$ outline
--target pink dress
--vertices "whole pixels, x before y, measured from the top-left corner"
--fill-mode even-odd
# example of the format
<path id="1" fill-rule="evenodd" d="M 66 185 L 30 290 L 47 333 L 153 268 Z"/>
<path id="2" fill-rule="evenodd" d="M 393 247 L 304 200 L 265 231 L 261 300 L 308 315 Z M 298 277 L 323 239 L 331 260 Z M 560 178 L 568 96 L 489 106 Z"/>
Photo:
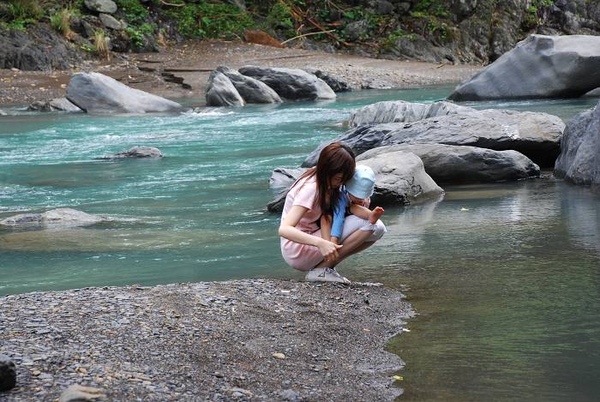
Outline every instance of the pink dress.
<path id="1" fill-rule="evenodd" d="M 313 175 L 313 177 L 301 179 L 287 194 L 281 218 L 283 220 L 293 205 L 298 205 L 309 209 L 295 226 L 300 230 L 315 236 L 322 237 L 318 223 L 322 214 L 320 206 L 316 202 L 316 196 L 317 190 L 316 183 L 316 179 Z M 294 242 L 285 238 L 281 237 L 280 242 L 282 255 L 285 261 L 292 267 L 299 270 L 306 271 L 312 269 L 324 259 L 317 247 Z"/>

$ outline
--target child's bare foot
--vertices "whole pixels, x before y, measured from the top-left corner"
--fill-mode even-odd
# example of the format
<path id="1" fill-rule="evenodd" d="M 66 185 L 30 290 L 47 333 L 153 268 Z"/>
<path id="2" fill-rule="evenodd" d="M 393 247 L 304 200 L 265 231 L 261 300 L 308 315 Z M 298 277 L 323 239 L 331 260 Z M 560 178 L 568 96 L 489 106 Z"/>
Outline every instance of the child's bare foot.
<path id="1" fill-rule="evenodd" d="M 384 214 L 384 209 L 381 207 L 375 207 L 371 212 L 369 215 L 369 221 L 371 224 L 375 224 L 380 217 Z"/>

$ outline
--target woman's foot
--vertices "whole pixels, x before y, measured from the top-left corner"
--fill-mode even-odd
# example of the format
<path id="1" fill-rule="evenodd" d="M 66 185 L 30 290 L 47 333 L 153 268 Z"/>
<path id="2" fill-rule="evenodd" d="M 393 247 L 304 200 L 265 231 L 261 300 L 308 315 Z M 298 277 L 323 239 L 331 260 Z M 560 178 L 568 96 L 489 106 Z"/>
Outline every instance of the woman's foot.
<path id="1" fill-rule="evenodd" d="M 375 224 L 384 213 L 384 209 L 381 207 L 375 207 L 371 212 L 369 215 L 369 221 L 371 224 Z"/>
<path id="2" fill-rule="evenodd" d="M 341 275 L 333 268 L 313 268 L 305 275 L 305 280 L 311 282 L 334 282 L 348 284 L 352 282 Z"/>

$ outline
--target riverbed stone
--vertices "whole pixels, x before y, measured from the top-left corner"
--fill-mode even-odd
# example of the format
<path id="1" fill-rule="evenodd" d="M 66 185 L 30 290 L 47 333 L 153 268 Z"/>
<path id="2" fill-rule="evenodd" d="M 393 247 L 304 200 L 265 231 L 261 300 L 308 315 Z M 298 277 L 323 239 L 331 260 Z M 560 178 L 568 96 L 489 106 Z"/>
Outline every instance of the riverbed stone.
<path id="1" fill-rule="evenodd" d="M 107 220 L 104 218 L 96 215 L 88 214 L 84 212 L 70 208 L 57 208 L 41 213 L 27 213 L 14 215 L 0 220 L 0 228 L 2 226 L 15 228 L 20 227 L 48 227 L 71 226 L 88 226 Z"/>
<path id="2" fill-rule="evenodd" d="M 569 120 L 564 131 L 561 143 L 561 152 L 556 162 L 554 169 L 554 173 L 557 177 L 562 178 L 574 184 L 600 186 L 600 101 L 594 108 L 581 113 Z"/>
<path id="3" fill-rule="evenodd" d="M 336 95 L 326 82 L 320 79 L 316 76 L 300 69 L 284 68 L 267 68 L 255 66 L 245 66 L 237 70 L 242 74 L 256 79 L 263 82 L 270 87 L 283 99 L 292 101 L 311 100 L 320 100 L 335 99 Z"/>
<path id="4" fill-rule="evenodd" d="M 380 146 L 403 144 L 437 144 L 473 146 L 495 150 L 516 150 L 529 158 L 541 168 L 553 167 L 560 150 L 560 140 L 565 124 L 559 117 L 544 113 L 493 109 L 434 117 L 407 123 L 389 123 L 357 126 L 334 139 L 348 144 L 357 155 Z M 320 150 L 328 143 L 324 143 L 315 149 L 302 163 L 303 167 L 315 166 Z"/>
<path id="5" fill-rule="evenodd" d="M 579 97 L 600 86 L 600 36 L 586 35 L 575 35 L 553 36 L 533 34 L 522 41 L 491 64 L 457 87 L 447 98 L 457 101 L 474 101 L 494 99 L 527 98 L 570 98 Z"/>
<path id="6" fill-rule="evenodd" d="M 399 100 L 393 101 L 385 101 L 379 102 L 365 106 L 351 113 L 348 122 L 348 127 L 356 127 L 367 124 L 412 122 L 432 117 L 442 116 L 452 114 L 473 112 L 477 111 L 472 108 L 445 101 L 439 101 L 431 103 L 418 103 Z"/>
<path id="7" fill-rule="evenodd" d="M 279 103 L 283 102 L 281 98 L 274 90 L 264 83 L 256 79 L 244 75 L 235 70 L 225 66 L 221 66 L 216 69 L 228 78 L 245 102 L 247 104 L 258 104 Z"/>
<path id="8" fill-rule="evenodd" d="M 220 71 L 214 70 L 209 77 L 205 93 L 206 106 L 245 106 L 246 102 L 232 82 L 227 76 Z"/>
<path id="9" fill-rule="evenodd" d="M 499 151 L 476 147 L 466 146 L 456 146 L 440 144 L 402 144 L 397 145 L 377 147 L 360 155 L 356 160 L 360 161 L 364 158 L 376 158 L 388 152 L 401 151 L 413 153 L 421 158 L 426 172 L 437 184 L 465 184 L 502 182 L 536 178 L 540 176 L 540 168 L 523 154 L 513 150 Z"/>
<path id="10" fill-rule="evenodd" d="M 130 87 L 104 74 L 94 72 L 88 73 L 74 73 L 67 86 L 66 98 L 87 113 L 103 114 L 110 113 L 141 113 L 164 112 L 181 112 L 185 109 L 178 103 L 156 95 Z"/>

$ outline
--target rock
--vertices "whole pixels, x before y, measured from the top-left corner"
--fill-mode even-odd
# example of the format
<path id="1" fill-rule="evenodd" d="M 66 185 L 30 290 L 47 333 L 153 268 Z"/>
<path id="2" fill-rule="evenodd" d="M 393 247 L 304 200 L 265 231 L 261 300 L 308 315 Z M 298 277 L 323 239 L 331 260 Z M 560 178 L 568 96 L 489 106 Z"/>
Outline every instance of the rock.
<path id="1" fill-rule="evenodd" d="M 206 106 L 244 106 L 245 102 L 240 94 L 231 81 L 226 75 L 219 71 L 215 70 L 210 75 L 207 83 L 207 87 L 205 92 Z"/>
<path id="2" fill-rule="evenodd" d="M 272 190 L 279 191 L 286 189 L 307 170 L 304 168 L 297 168 L 293 169 L 287 168 L 275 168 L 269 180 L 269 186 Z"/>
<path id="3" fill-rule="evenodd" d="M 122 30 L 126 28 L 126 24 L 118 20 L 111 15 L 109 14 L 104 13 L 100 13 L 99 18 L 103 25 L 107 28 L 115 30 Z"/>
<path id="4" fill-rule="evenodd" d="M 500 151 L 468 146 L 457 146 L 438 144 L 417 144 L 413 145 L 403 144 L 375 148 L 360 155 L 359 159 L 366 158 L 374 158 L 389 152 L 401 151 L 414 153 L 422 159 L 426 173 L 438 184 L 455 184 L 486 183 L 518 180 L 539 177 L 540 173 L 539 167 L 523 154 L 512 150 Z"/>
<path id="5" fill-rule="evenodd" d="M 28 106 L 28 110 L 31 111 L 50 112 L 55 111 L 78 112 L 82 112 L 82 110 L 67 99 L 65 98 L 56 98 L 48 101 L 38 101 L 34 102 Z"/>
<path id="6" fill-rule="evenodd" d="M 0 34 L 0 69 L 6 69 L 17 68 L 24 71 L 38 71 L 65 70 L 74 65 L 79 65 L 84 58 L 83 51 L 73 46 L 69 43 L 47 24 L 40 23 L 29 27 L 25 30 L 12 29 L 5 33 Z"/>
<path id="7" fill-rule="evenodd" d="M 386 153 L 379 154 L 374 157 L 364 154 L 357 157 L 357 163 L 371 167 L 375 173 L 376 177 L 375 191 L 371 198 L 371 205 L 388 206 L 409 205 L 418 204 L 433 200 L 438 200 L 443 196 L 444 192 L 426 172 L 423 163 L 419 157 L 411 152 L 397 151 L 391 151 Z"/>
<path id="8" fill-rule="evenodd" d="M 66 96 L 69 101 L 88 113 L 139 113 L 162 112 L 180 112 L 184 110 L 180 104 L 153 94 L 129 87 L 106 75 L 92 72 L 93 73 L 77 73 L 72 76 L 67 86 Z"/>
<path id="9" fill-rule="evenodd" d="M 106 401 L 107 397 L 101 389 L 91 387 L 83 386 L 76 384 L 70 386 L 62 393 L 60 397 L 59 402 L 74 402 L 97 401 Z"/>
<path id="10" fill-rule="evenodd" d="M 95 12 L 100 13 L 112 14 L 116 12 L 118 8 L 115 2 L 111 0 L 84 0 L 85 6 L 90 10 Z"/>
<path id="11" fill-rule="evenodd" d="M 281 103 L 282 99 L 274 90 L 264 83 L 254 78 L 245 76 L 236 71 L 222 66 L 215 69 L 227 76 L 235 88 L 246 103 L 262 104 L 269 103 Z"/>
<path id="12" fill-rule="evenodd" d="M 567 123 L 561 142 L 561 151 L 554 168 L 554 173 L 557 177 L 566 179 L 566 180 L 575 184 L 600 186 L 600 101 L 596 107 L 588 111 L 581 113 L 574 117 Z"/>
<path id="13" fill-rule="evenodd" d="M 11 360 L 8 356 L 0 354 L 0 392 L 4 392 L 10 390 L 16 386 L 17 376 L 15 363 Z"/>
<path id="14" fill-rule="evenodd" d="M 531 35 L 526 39 L 520 42 L 511 50 L 503 55 L 494 62 L 457 87 L 450 95 L 449 99 L 459 101 L 468 101 L 492 99 L 527 98 L 568 98 L 579 97 L 600 86 L 600 37 L 588 35 L 547 36 L 543 35 Z"/>
<path id="15" fill-rule="evenodd" d="M 89 226 L 106 220 L 107 219 L 94 215 L 88 214 L 84 212 L 69 208 L 58 208 L 42 213 L 29 213 L 16 215 L 0 220 L 0 226 L 17 227 L 32 227 L 66 226 L 70 227 L 75 226 Z"/>
<path id="16" fill-rule="evenodd" d="M 240 74 L 251 77 L 263 82 L 274 90 L 281 98 L 294 101 L 301 100 L 336 99 L 336 94 L 325 82 L 314 75 L 300 69 L 280 68 L 264 68 L 253 66 L 246 66 L 239 69 Z"/>
<path id="17" fill-rule="evenodd" d="M 350 130 L 335 139 L 344 142 L 352 148 L 357 156 L 368 150 L 381 146 L 401 144 L 430 144 L 465 145 L 497 150 L 515 150 L 525 155 L 542 168 L 553 167 L 559 153 L 560 141 L 565 124 L 559 117 L 543 113 L 488 109 L 469 113 L 449 115 L 425 119 L 409 123 L 390 123 L 360 126 Z M 320 151 L 325 144 L 322 144 L 306 158 L 302 165 L 304 167 L 314 166 Z"/>
<path id="18" fill-rule="evenodd" d="M 114 155 L 111 159 L 118 158 L 163 158 L 163 154 L 158 148 L 145 146 L 135 146 L 126 151 L 120 152 Z"/>
<path id="19" fill-rule="evenodd" d="M 385 101 L 379 102 L 362 107 L 351 114 L 348 123 L 349 127 L 356 127 L 361 125 L 372 124 L 398 122 L 411 122 L 421 120 L 427 118 L 460 113 L 475 112 L 475 109 L 444 101 L 440 101 L 426 104 L 420 103 L 415 103 L 400 100 L 396 101 Z"/>

